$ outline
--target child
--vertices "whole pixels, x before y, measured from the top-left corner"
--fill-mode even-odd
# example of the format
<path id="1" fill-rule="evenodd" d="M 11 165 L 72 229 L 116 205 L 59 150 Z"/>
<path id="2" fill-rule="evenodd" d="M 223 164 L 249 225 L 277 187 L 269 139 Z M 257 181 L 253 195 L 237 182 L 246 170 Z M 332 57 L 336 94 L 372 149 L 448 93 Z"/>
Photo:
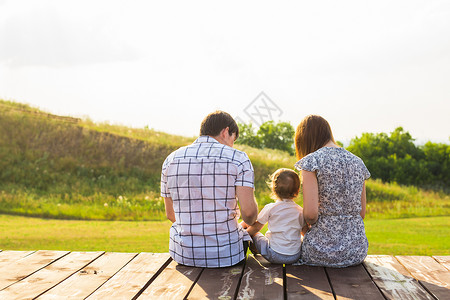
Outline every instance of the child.
<path id="1" fill-rule="evenodd" d="M 303 217 L 302 208 L 292 200 L 299 194 L 300 184 L 299 177 L 296 172 L 290 169 L 281 168 L 274 172 L 271 177 L 271 187 L 275 202 L 266 205 L 259 214 L 256 222 L 250 226 L 242 222 L 242 226 L 246 229 L 252 238 L 258 252 L 271 263 L 286 264 L 291 264 L 296 262 L 300 259 L 301 236 L 302 228 L 305 224 Z M 265 237 L 260 231 L 268 221 L 268 230 Z"/>

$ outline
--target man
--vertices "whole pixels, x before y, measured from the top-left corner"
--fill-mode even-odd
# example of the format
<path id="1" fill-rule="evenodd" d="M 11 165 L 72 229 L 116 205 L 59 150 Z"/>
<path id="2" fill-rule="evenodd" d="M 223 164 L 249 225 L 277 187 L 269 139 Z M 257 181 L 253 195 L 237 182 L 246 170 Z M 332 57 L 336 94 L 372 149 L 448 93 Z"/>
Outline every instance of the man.
<path id="1" fill-rule="evenodd" d="M 245 230 L 238 224 L 239 213 L 238 200 L 242 219 L 248 224 L 254 224 L 258 213 L 257 205 L 254 195 L 254 174 L 252 165 L 248 157 L 245 153 L 232 148 L 239 134 L 239 130 L 235 121 L 227 112 L 217 111 L 208 115 L 201 124 L 200 136 L 193 144 L 179 149 L 169 155 L 162 166 L 161 187 L 161 195 L 165 201 L 166 216 L 173 224 L 170 231 L 169 253 L 176 262 L 184 265 L 202 267 L 225 267 L 234 265 L 240 262 L 245 258 L 244 243 L 251 239 Z"/>

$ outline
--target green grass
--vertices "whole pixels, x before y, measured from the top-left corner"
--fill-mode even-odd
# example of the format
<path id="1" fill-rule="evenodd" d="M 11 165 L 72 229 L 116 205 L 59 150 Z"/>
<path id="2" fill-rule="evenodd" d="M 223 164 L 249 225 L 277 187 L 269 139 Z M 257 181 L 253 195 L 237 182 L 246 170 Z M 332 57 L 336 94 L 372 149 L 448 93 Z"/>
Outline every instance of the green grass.
<path id="1" fill-rule="evenodd" d="M 367 188 L 367 205 L 366 209 L 367 213 L 366 217 L 369 219 L 384 219 L 407 218 L 421 217 L 440 216 L 450 216 L 450 195 L 441 191 L 440 192 L 421 189 L 414 186 L 404 186 L 393 183 L 384 183 L 379 180 L 371 180 L 369 179 L 366 184 Z"/>
<path id="2" fill-rule="evenodd" d="M 365 220 L 366 233 L 369 241 L 369 254 L 411 255 L 450 255 L 450 217 L 445 217 L 411 218 L 403 219 Z"/>
<path id="3" fill-rule="evenodd" d="M 57 194 L 37 195 L 33 193 L 18 192 L 8 193 L 2 191 L 0 194 L 0 213 L 15 215 L 30 216 L 59 219 L 96 220 L 149 221 L 147 220 L 157 221 L 165 220 L 164 203 L 161 197 L 158 197 L 156 192 L 149 191 L 146 193 L 134 195 L 130 198 L 120 195 L 116 197 L 112 195 L 104 193 L 97 193 L 93 195 L 84 196 L 77 194 Z"/>
<path id="4" fill-rule="evenodd" d="M 93 251 L 138 252 L 168 252 L 169 231 L 170 225 L 169 221 L 136 222 L 116 221 L 94 221 L 62 220 L 44 219 L 16 216 L 0 215 L 0 249 L 7 250 L 37 250 L 41 249 L 50 250 Z"/>
<path id="5" fill-rule="evenodd" d="M 88 120 L 52 115 L 30 106 L 0 99 L 0 215 L 0 239 L 0 249 L 51 249 L 96 250 L 132 252 L 167 252 L 169 222 L 165 220 L 163 200 L 159 197 L 159 186 L 161 166 L 168 154 L 179 147 L 191 143 L 195 138 L 176 136 L 146 128 L 140 129 L 104 123 L 98 124 Z M 384 254 L 449 254 L 448 233 L 450 210 L 450 195 L 442 191 L 433 191 L 370 179 L 367 183 L 367 205 L 366 224 L 371 253 Z M 266 183 L 268 176 L 280 167 L 293 168 L 296 159 L 285 152 L 267 149 L 263 150 L 236 144 L 237 149 L 244 151 L 250 156 L 255 172 L 256 197 L 260 208 L 272 201 Z M 49 220 L 21 216 L 43 217 Z M 78 220 L 110 220 L 106 221 L 82 221 Z M 301 197 L 296 201 L 302 205 Z"/>
<path id="6" fill-rule="evenodd" d="M 168 252 L 168 246 L 170 221 L 131 222 L 119 221 L 90 221 L 68 220 L 53 220 L 16 216 L 0 215 L 0 249 L 7 250 L 36 250 L 40 249 L 57 250 L 84 251 L 144 252 Z M 411 255 L 450 255 L 450 217 L 430 217 L 422 218 L 371 220 L 365 220 L 366 230 L 370 245 L 368 254 Z"/>
<path id="7" fill-rule="evenodd" d="M 163 202 L 159 195 L 160 172 L 162 163 L 168 154 L 179 147 L 191 143 L 194 138 L 176 136 L 146 128 L 140 129 L 103 123 L 97 124 L 87 120 L 52 115 L 23 104 L 0 100 L 0 195 L 0 213 L 18 215 L 63 219 L 104 220 L 134 220 L 138 221 L 155 220 L 164 220 Z M 367 219 L 418 217 L 450 215 L 450 195 L 442 192 L 425 191 L 416 187 L 392 184 L 369 180 L 367 184 Z M 297 159 L 282 151 L 266 149 L 262 150 L 243 145 L 236 145 L 237 149 L 244 151 L 250 156 L 255 172 L 256 197 L 260 208 L 272 201 L 266 182 L 270 174 L 280 167 L 292 168 Z M 302 202 L 301 196 L 297 201 L 301 206 Z"/>

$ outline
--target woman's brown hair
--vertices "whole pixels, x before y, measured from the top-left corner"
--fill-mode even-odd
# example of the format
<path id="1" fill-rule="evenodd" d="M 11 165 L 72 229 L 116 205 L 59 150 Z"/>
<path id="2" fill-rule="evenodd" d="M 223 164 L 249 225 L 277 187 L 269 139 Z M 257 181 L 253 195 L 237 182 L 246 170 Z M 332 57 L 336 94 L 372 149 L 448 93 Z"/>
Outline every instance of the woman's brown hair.
<path id="1" fill-rule="evenodd" d="M 297 197 L 299 193 L 300 185 L 300 180 L 298 174 L 294 171 L 290 169 L 282 168 L 275 171 L 270 177 L 270 182 L 268 182 L 271 189 L 273 198 L 282 200 L 283 199 L 293 199 Z"/>
<path id="2" fill-rule="evenodd" d="M 297 159 L 300 159 L 309 154 L 319 149 L 331 140 L 334 144 L 335 142 L 329 123 L 322 117 L 317 115 L 308 115 L 301 121 L 296 130 L 295 137 L 295 146 Z"/>

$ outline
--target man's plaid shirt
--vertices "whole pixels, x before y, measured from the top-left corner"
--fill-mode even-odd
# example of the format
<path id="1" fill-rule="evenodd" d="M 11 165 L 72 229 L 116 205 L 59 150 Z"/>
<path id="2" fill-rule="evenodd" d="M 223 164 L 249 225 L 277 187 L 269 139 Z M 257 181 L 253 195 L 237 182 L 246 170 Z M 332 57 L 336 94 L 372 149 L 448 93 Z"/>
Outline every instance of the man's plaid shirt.
<path id="1" fill-rule="evenodd" d="M 238 224 L 239 210 L 237 203 L 235 191 L 236 186 L 254 187 L 254 173 L 252 165 L 247 155 L 243 152 L 222 144 L 210 136 L 200 136 L 193 144 L 179 149 L 168 156 L 163 164 L 161 179 L 161 197 L 172 197 L 176 221 L 171 227 L 169 248 L 170 254 L 175 261 L 185 265 L 203 267 L 224 267 L 233 265 L 244 259 L 243 240 L 251 240 L 246 231 Z"/>

